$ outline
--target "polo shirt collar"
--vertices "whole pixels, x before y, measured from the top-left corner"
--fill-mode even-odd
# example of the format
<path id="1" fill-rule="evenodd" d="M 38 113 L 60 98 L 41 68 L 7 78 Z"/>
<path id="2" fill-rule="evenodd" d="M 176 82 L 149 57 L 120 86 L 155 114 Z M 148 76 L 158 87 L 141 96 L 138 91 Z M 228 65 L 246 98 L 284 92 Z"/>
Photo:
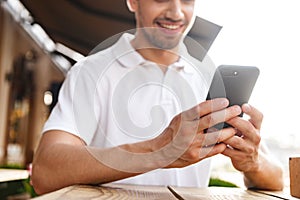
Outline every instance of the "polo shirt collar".
<path id="1" fill-rule="evenodd" d="M 144 65 L 145 63 L 149 63 L 150 61 L 145 60 L 133 47 L 130 41 L 134 39 L 134 35 L 128 33 L 124 33 L 120 38 L 116 44 L 113 50 L 113 53 L 115 57 L 120 63 L 123 66 L 127 68 Z M 169 67 L 173 69 L 182 70 L 187 73 L 191 73 L 193 72 L 191 64 L 189 64 L 188 60 L 190 56 L 185 45 L 181 44 L 179 49 L 179 53 L 180 55 L 179 60 L 169 66 Z"/>
<path id="2" fill-rule="evenodd" d="M 124 33 L 120 38 L 116 44 L 113 50 L 113 53 L 115 57 L 121 64 L 123 66 L 127 68 L 138 66 L 146 62 L 146 61 L 132 46 L 130 42 L 134 39 L 134 35 L 128 33 Z"/>

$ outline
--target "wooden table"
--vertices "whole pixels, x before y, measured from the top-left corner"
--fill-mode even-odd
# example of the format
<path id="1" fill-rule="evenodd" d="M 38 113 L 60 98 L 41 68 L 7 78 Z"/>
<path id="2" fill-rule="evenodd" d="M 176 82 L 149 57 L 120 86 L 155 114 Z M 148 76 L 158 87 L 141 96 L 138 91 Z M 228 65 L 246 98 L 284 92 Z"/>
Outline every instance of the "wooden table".
<path id="1" fill-rule="evenodd" d="M 23 181 L 29 177 L 29 173 L 27 170 L 9 169 L 0 169 L 0 199 L 7 199 L 7 197 L 13 195 L 20 194 L 20 189 L 24 188 Z"/>
<path id="2" fill-rule="evenodd" d="M 280 192 L 275 195 L 275 193 L 269 193 L 262 191 L 256 191 L 246 190 L 238 188 L 211 187 L 202 189 L 196 188 L 191 188 L 171 187 L 175 192 L 181 196 L 175 195 L 166 187 L 145 186 L 125 185 L 109 184 L 98 186 L 80 185 L 70 186 L 51 193 L 40 196 L 33 199 L 38 200 L 60 200 L 75 199 L 86 200 L 119 199 L 142 200 L 160 200 L 158 199 L 167 200 L 183 200 L 181 199 L 193 200 L 202 199 L 200 200 L 219 199 L 296 199 L 287 194 Z"/>
<path id="3" fill-rule="evenodd" d="M 26 170 L 10 169 L 0 169 L 0 183 L 2 182 L 6 182 L 20 180 L 27 179 L 29 176 L 29 172 Z"/>

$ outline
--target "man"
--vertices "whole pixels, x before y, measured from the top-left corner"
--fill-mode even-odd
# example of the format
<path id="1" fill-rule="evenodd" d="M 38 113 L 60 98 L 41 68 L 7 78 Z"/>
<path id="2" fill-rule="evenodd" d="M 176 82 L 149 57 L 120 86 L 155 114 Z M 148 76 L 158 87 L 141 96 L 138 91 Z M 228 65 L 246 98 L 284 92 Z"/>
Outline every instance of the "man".
<path id="1" fill-rule="evenodd" d="M 281 168 L 272 162 L 260 143 L 259 131 L 262 123 L 262 114 L 256 109 L 249 105 L 227 107 L 229 103 L 227 99 L 218 99 L 205 101 L 209 80 L 206 73 L 197 71 L 193 66 L 194 60 L 185 53 L 181 54 L 181 40 L 186 35 L 194 21 L 194 0 L 127 0 L 128 8 L 135 13 L 137 28 L 135 36 L 124 34 L 116 44 L 109 48 L 86 58 L 71 69 L 61 90 L 59 100 L 44 128 L 44 133 L 34 159 L 33 166 L 32 183 L 37 193 L 46 193 L 70 185 L 115 182 L 150 185 L 169 185 L 203 187 L 208 185 L 210 165 L 209 157 L 220 154 L 230 157 L 234 167 L 244 174 L 246 186 L 272 190 L 281 190 L 283 185 Z M 204 130 L 216 124 L 225 121 L 234 127 L 204 134 Z M 250 116 L 248 121 L 237 116 L 242 112 Z M 205 68 L 205 63 L 198 63 L 200 70 Z M 243 137 L 236 136 L 237 132 L 242 133 Z"/>

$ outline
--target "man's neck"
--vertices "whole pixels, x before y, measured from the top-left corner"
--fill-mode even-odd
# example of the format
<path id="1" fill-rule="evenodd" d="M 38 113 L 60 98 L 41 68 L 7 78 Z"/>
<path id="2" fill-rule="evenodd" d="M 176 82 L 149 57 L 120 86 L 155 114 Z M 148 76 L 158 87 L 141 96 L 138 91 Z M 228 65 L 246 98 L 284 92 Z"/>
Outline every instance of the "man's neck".
<path id="1" fill-rule="evenodd" d="M 178 61 L 179 57 L 178 53 L 178 48 L 170 50 L 167 50 L 149 47 L 149 44 L 148 47 L 150 48 L 140 48 L 137 42 L 138 41 L 133 40 L 132 43 L 133 46 L 136 50 L 144 59 L 157 63 L 164 73 L 166 71 L 167 67 L 177 61 Z"/>
<path id="2" fill-rule="evenodd" d="M 138 54 L 139 53 L 147 60 L 157 63 L 157 64 L 166 66 L 166 67 L 175 62 L 179 59 L 179 56 L 173 51 L 164 50 L 160 49 L 150 48 L 144 49 L 137 49 Z"/>

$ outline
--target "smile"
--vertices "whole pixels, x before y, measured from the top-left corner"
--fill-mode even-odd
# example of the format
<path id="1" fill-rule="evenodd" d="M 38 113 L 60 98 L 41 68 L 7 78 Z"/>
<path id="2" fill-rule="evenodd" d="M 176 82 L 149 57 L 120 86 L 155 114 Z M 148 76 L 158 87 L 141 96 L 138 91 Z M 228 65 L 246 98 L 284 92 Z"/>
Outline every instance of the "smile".
<path id="1" fill-rule="evenodd" d="M 182 26 L 183 25 L 176 24 L 172 24 L 162 23 L 158 23 L 159 26 L 166 29 L 171 30 L 176 30 L 181 28 Z"/>
<path id="2" fill-rule="evenodd" d="M 182 26 L 178 25 L 164 24 L 160 24 L 160 26 L 167 29 L 174 30 L 178 29 Z"/>

